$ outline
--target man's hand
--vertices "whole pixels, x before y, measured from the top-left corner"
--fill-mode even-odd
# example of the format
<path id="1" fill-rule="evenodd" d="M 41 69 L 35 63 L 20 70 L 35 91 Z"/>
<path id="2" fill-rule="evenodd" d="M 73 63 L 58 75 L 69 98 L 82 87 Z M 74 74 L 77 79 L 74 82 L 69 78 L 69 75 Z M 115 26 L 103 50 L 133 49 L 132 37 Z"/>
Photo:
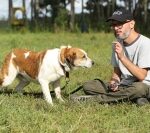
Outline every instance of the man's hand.
<path id="1" fill-rule="evenodd" d="M 118 58 L 121 59 L 124 57 L 124 51 L 122 46 L 119 42 L 115 41 L 117 42 L 113 42 L 114 46 L 114 50 L 117 54 Z"/>
<path id="2" fill-rule="evenodd" d="M 118 83 L 116 81 L 112 80 L 111 82 L 110 80 L 109 87 L 110 90 L 116 92 L 114 91 L 118 91 Z"/>

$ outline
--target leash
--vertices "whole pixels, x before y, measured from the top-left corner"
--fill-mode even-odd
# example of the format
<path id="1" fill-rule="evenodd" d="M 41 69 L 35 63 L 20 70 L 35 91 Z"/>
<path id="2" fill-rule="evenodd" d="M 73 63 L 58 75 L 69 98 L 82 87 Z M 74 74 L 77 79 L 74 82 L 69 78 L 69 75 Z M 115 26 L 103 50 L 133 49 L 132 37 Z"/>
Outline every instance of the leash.
<path id="1" fill-rule="evenodd" d="M 74 94 L 75 93 L 83 88 L 83 85 L 78 86 L 75 90 L 74 90 L 70 92 L 69 93 L 68 95 Z"/>
<path id="2" fill-rule="evenodd" d="M 65 81 L 66 81 L 64 86 L 60 88 L 62 89 L 60 90 L 64 90 L 67 86 L 70 80 L 69 76 L 69 72 L 65 72 Z M 50 93 L 55 93 L 54 89 L 53 91 L 50 91 Z"/>

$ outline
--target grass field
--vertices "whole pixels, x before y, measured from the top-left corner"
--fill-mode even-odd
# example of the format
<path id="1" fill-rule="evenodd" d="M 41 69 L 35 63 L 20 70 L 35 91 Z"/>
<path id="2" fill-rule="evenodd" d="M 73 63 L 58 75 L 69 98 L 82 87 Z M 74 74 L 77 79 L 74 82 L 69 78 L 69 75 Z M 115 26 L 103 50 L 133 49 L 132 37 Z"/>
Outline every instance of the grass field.
<path id="1" fill-rule="evenodd" d="M 70 72 L 70 81 L 68 85 L 63 92 L 65 101 L 65 104 L 60 104 L 53 98 L 54 103 L 54 107 L 52 107 L 46 103 L 42 96 L 41 90 L 39 85 L 32 83 L 25 88 L 26 95 L 20 95 L 16 93 L 13 93 L 14 88 L 17 83 L 17 80 L 5 90 L 1 91 L 0 98 L 0 133 L 146 133 L 150 132 L 150 105 L 139 107 L 134 104 L 128 103 L 119 104 L 115 105 L 101 105 L 97 103 L 84 103 L 80 104 L 69 101 L 65 94 L 69 93 L 70 91 L 74 89 L 85 81 L 91 79 L 98 77 L 103 80 L 108 81 L 111 75 L 112 69 L 110 64 L 111 48 L 111 43 L 114 39 L 112 34 L 99 33 L 81 34 L 60 33 L 56 34 L 48 33 L 26 33 L 24 34 L 0 33 L 0 64 L 2 64 L 4 57 L 11 49 L 16 48 L 25 48 L 36 51 L 39 51 L 51 48 L 59 47 L 62 45 L 70 45 L 83 48 L 88 54 L 95 62 L 95 64 L 92 68 L 88 69 L 83 69 L 83 68 Z M 62 87 L 65 83 L 64 77 L 62 78 Z"/>

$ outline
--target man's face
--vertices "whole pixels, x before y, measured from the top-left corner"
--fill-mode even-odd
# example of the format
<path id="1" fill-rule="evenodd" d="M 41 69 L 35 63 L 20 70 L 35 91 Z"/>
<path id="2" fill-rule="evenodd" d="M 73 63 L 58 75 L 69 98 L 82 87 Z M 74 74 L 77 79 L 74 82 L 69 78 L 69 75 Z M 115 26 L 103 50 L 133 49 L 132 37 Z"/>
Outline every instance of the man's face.
<path id="1" fill-rule="evenodd" d="M 131 31 L 134 27 L 134 22 L 133 24 L 134 21 L 133 20 L 129 21 L 129 20 L 125 22 L 121 22 L 112 20 L 111 23 L 111 27 L 114 32 L 115 36 L 120 39 L 124 39 L 123 40 L 127 38 L 128 38 L 129 34 L 130 36 Z"/>

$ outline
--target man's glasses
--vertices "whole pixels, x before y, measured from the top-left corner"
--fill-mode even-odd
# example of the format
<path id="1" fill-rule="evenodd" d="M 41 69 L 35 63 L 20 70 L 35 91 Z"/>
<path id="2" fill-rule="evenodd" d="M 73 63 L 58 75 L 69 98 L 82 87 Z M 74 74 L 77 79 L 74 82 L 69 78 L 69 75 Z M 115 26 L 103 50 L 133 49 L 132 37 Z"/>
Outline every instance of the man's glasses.
<path id="1" fill-rule="evenodd" d="M 113 29 L 116 27 L 119 29 L 122 29 L 123 25 L 131 21 L 125 21 L 127 22 L 124 22 L 120 23 L 122 22 L 116 23 L 111 23 L 110 25 L 112 30 Z"/>

